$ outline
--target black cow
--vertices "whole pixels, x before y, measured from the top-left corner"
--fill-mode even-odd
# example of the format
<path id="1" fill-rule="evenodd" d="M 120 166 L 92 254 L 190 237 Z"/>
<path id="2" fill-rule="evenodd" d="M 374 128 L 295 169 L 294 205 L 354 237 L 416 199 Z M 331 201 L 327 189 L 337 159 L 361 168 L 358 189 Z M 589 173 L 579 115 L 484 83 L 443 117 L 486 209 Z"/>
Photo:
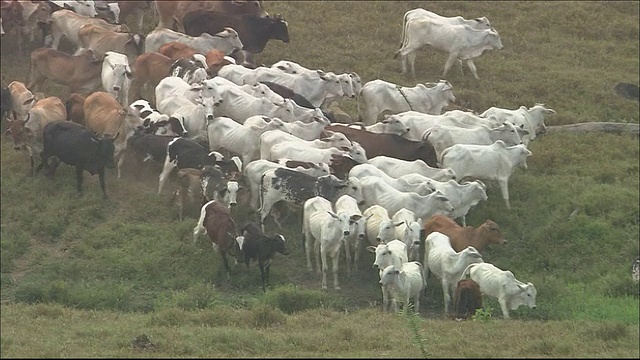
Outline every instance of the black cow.
<path id="1" fill-rule="evenodd" d="M 225 27 L 230 27 L 236 30 L 243 45 L 243 49 L 255 54 L 263 51 L 269 39 L 280 40 L 286 43 L 290 42 L 287 22 L 278 14 L 274 17 L 238 16 L 234 16 L 212 11 L 199 10 L 191 12 L 185 15 L 183 19 L 184 28 L 187 35 L 195 36 L 199 36 L 203 33 L 208 33 L 214 35 L 224 30 Z"/>
<path id="2" fill-rule="evenodd" d="M 398 135 L 394 134 L 374 133 L 369 131 L 338 125 L 330 125 L 324 128 L 326 132 L 328 130 L 343 133 L 349 140 L 357 142 L 364 148 L 368 158 L 373 158 L 377 156 L 386 156 L 408 161 L 421 160 L 433 167 L 437 167 L 437 160 L 435 150 L 432 144 L 428 141 L 417 141 L 406 139 Z"/>
<path id="3" fill-rule="evenodd" d="M 5 120 L 12 109 L 12 102 L 11 93 L 7 86 L 2 85 L 0 96 L 0 113 L 1 119 Z"/>
<path id="4" fill-rule="evenodd" d="M 59 164 L 63 162 L 76 168 L 77 190 L 82 193 L 83 170 L 87 171 L 92 175 L 98 174 L 100 184 L 104 198 L 107 198 L 104 178 L 105 174 L 104 167 L 114 168 L 113 156 L 115 148 L 113 142 L 117 135 L 112 138 L 100 138 L 84 126 L 72 122 L 65 121 L 49 123 L 43 128 L 43 145 L 42 160 L 35 172 L 40 172 L 43 166 L 47 166 L 47 176 L 53 176 Z M 57 158 L 49 167 L 48 159 L 53 156 Z"/>
<path id="5" fill-rule="evenodd" d="M 218 166 L 222 171 L 228 180 L 239 180 L 242 167 L 242 162 L 237 156 L 229 160 L 222 160 L 218 158 L 219 153 L 214 152 L 210 152 L 201 145 L 187 138 L 178 137 L 169 142 L 166 148 L 166 155 L 162 172 L 159 177 L 159 183 L 158 194 L 160 194 L 168 177 L 175 168 L 181 169 L 186 168 L 202 169 L 205 165 Z"/>
<path id="6" fill-rule="evenodd" d="M 275 204 L 282 201 L 295 205 L 299 207 L 303 206 L 305 201 L 316 196 L 321 196 L 330 201 L 334 202 L 341 196 L 346 194 L 352 196 L 361 204 L 363 204 L 362 190 L 359 180 L 355 178 L 350 178 L 346 180 L 341 180 L 332 175 L 316 177 L 285 168 L 278 168 L 265 171 L 261 178 L 260 185 L 260 222 L 264 230 L 264 220 L 270 213 Z M 279 227 L 282 228 L 278 214 L 274 214 L 274 220 Z"/>
<path id="7" fill-rule="evenodd" d="M 269 237 L 265 235 L 256 223 L 248 223 L 240 231 L 243 238 L 242 243 L 240 247 L 244 257 L 244 262 L 248 268 L 251 261 L 257 260 L 260 268 L 262 287 L 263 291 L 266 291 L 266 287 L 269 286 L 269 270 L 273 256 L 278 252 L 284 255 L 290 255 L 285 245 L 285 239 L 283 235 L 279 234 Z"/>

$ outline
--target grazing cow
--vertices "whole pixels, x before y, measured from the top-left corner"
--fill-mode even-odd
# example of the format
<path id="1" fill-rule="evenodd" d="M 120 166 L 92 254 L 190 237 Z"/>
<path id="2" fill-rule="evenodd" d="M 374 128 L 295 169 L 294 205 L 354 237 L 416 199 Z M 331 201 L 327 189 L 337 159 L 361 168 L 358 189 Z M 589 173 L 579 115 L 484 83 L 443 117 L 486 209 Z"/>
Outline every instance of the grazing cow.
<path id="1" fill-rule="evenodd" d="M 484 17 L 467 20 L 460 16 L 450 17 L 445 17 L 421 8 L 416 8 L 406 12 L 403 19 L 401 47 L 407 46 L 408 40 L 407 34 L 408 28 L 408 24 L 415 19 L 425 19 L 424 21 L 428 23 L 429 19 L 447 24 L 467 25 L 472 28 L 480 30 L 483 29 L 491 29 L 491 25 L 488 19 Z M 412 75 L 415 77 L 415 62 L 416 52 L 414 51 L 401 58 L 402 64 L 402 73 L 406 74 L 408 65 L 411 64 Z M 462 58 L 457 61 L 461 62 Z M 413 28 L 408 31 L 414 30 Z"/>
<path id="2" fill-rule="evenodd" d="M 197 11 L 211 11 L 225 15 L 233 16 L 244 15 L 249 15 L 262 17 L 266 17 L 269 15 L 264 8 L 262 0 L 242 0 L 220 1 L 156 1 L 156 9 L 158 14 L 159 20 L 157 28 L 165 28 L 174 29 L 184 32 L 184 24 L 183 20 L 186 14 Z"/>
<path id="3" fill-rule="evenodd" d="M 43 166 L 47 166 L 49 177 L 53 175 L 60 161 L 75 167 L 78 193 L 82 191 L 83 170 L 87 171 L 92 175 L 98 174 L 103 197 L 107 198 L 105 184 L 105 166 L 112 168 L 114 151 L 113 138 L 107 137 L 100 138 L 95 133 L 83 126 L 72 122 L 63 121 L 46 124 L 43 130 L 43 144 L 42 161 L 35 172 L 39 172 Z M 48 159 L 52 156 L 59 159 L 50 166 L 48 164 Z"/>
<path id="4" fill-rule="evenodd" d="M 160 194 L 168 177 L 174 169 L 191 168 L 201 169 L 206 165 L 214 166 L 218 164 L 228 180 L 236 180 L 241 172 L 242 164 L 240 158 L 234 157 L 230 160 L 219 160 L 214 152 L 210 152 L 205 148 L 199 144 L 186 138 L 176 137 L 169 141 L 165 148 L 166 152 L 164 159 L 163 169 L 159 177 L 159 181 L 158 194 Z"/>
<path id="5" fill-rule="evenodd" d="M 10 115 L 17 120 L 22 120 L 26 119 L 28 112 L 34 105 L 36 101 L 34 94 L 28 88 L 24 83 L 17 81 L 12 81 L 8 86 L 8 92 L 10 96 L 11 111 Z"/>
<path id="6" fill-rule="evenodd" d="M 311 258 L 313 253 L 316 260 L 316 270 L 319 274 L 321 268 L 322 274 L 322 291 L 327 289 L 326 279 L 328 266 L 327 255 L 332 258 L 333 285 L 335 290 L 340 290 L 338 275 L 340 252 L 340 248 L 344 241 L 346 236 L 350 235 L 350 226 L 354 219 L 349 217 L 347 213 L 343 211 L 334 212 L 330 201 L 320 196 L 315 196 L 305 201 L 303 209 L 303 219 L 302 230 L 304 238 L 308 270 L 312 273 L 313 269 Z M 319 257 L 323 263 L 320 267 Z"/>
<path id="7" fill-rule="evenodd" d="M 506 122 L 497 127 L 490 127 L 482 125 L 470 128 L 466 128 L 438 125 L 433 126 L 424 133 L 423 140 L 428 140 L 432 144 L 439 160 L 443 150 L 457 144 L 491 145 L 496 141 L 501 140 L 508 146 L 522 144 L 522 140 L 519 133 L 518 127 L 508 122 Z"/>
<path id="8" fill-rule="evenodd" d="M 546 131 L 546 127 L 544 123 L 544 119 L 545 115 L 553 115 L 557 113 L 552 109 L 547 108 L 542 104 L 536 104 L 532 107 L 527 109 L 524 105 L 515 110 L 512 110 L 494 107 L 488 109 L 479 116 L 486 117 L 494 116 L 497 120 L 505 122 L 508 121 L 518 126 L 522 126 L 528 133 L 523 136 L 523 143 L 528 146 L 529 142 L 533 140 L 537 135 Z"/>
<path id="9" fill-rule="evenodd" d="M 456 180 L 456 175 L 454 171 L 448 168 L 438 168 L 430 166 L 421 160 L 408 161 L 386 156 L 376 156 L 369 159 L 368 163 L 375 166 L 383 171 L 388 175 L 395 177 L 399 177 L 410 174 L 419 174 L 435 180 L 441 181 Z"/>
<path id="10" fill-rule="evenodd" d="M 263 17 L 242 15 L 240 16 L 232 16 L 213 11 L 195 11 L 185 15 L 183 25 L 184 23 L 185 34 L 192 36 L 198 36 L 203 33 L 207 33 L 213 35 L 223 30 L 227 27 L 232 28 L 236 30 L 243 45 L 243 49 L 252 53 L 261 53 L 270 39 L 279 40 L 289 44 L 289 37 L 288 24 L 279 13 L 272 17 Z"/>
<path id="11" fill-rule="evenodd" d="M 101 77 L 103 89 L 110 94 L 124 107 L 128 106 L 129 102 L 129 92 L 132 75 L 132 71 L 129 65 L 126 55 L 110 51 L 106 51 L 102 67 Z"/>
<path id="12" fill-rule="evenodd" d="M 301 173 L 297 171 L 288 169 L 279 168 L 268 170 L 262 175 L 260 187 L 260 221 L 263 229 L 265 218 L 270 214 L 271 210 L 276 203 L 283 201 L 300 206 L 307 200 L 315 196 L 321 196 L 334 203 L 340 196 L 347 194 L 355 198 L 360 203 L 362 200 L 362 194 L 359 180 L 354 178 L 350 178 L 346 180 L 341 180 L 332 175 L 317 177 Z M 276 216 L 274 220 L 281 229 L 282 227 Z"/>
<path id="13" fill-rule="evenodd" d="M 51 16 L 51 24 L 52 48 L 58 50 L 61 39 L 66 38 L 76 48 L 80 46 L 79 31 L 85 25 L 92 25 L 102 29 L 118 32 L 128 32 L 129 30 L 126 25 L 117 25 L 111 24 L 102 19 L 89 17 L 78 14 L 70 10 L 63 10 L 65 9 L 54 12 Z"/>
<path id="14" fill-rule="evenodd" d="M 65 107 L 67 114 L 67 120 L 72 121 L 81 125 L 85 125 L 84 116 L 84 103 L 86 99 L 84 95 L 76 93 L 72 93 L 69 97 L 65 103 Z"/>
<path id="15" fill-rule="evenodd" d="M 245 178 L 250 190 L 250 199 L 249 203 L 251 208 L 256 211 L 259 207 L 259 191 L 261 177 L 265 171 L 277 168 L 289 168 L 316 177 L 330 175 L 330 170 L 327 164 L 323 163 L 299 162 L 286 159 L 281 159 L 283 163 L 278 163 L 263 159 L 258 159 L 246 164 L 245 169 L 243 170 Z"/>
<path id="16" fill-rule="evenodd" d="M 398 300 L 404 304 L 404 311 L 407 311 L 411 299 L 413 299 L 413 311 L 418 315 L 420 307 L 420 297 L 423 291 L 426 287 L 426 283 L 423 277 L 423 267 L 418 261 L 412 261 L 401 264 L 403 265 L 399 268 L 391 264 L 385 268 L 380 275 L 380 283 L 383 294 L 387 294 L 386 299 L 383 295 L 383 310 L 399 313 Z"/>
<path id="17" fill-rule="evenodd" d="M 440 80 L 437 84 L 429 83 L 420 83 L 413 87 L 405 87 L 378 79 L 365 83 L 360 91 L 359 96 L 360 100 L 357 104 L 363 103 L 365 109 L 361 113 L 361 121 L 366 125 L 371 125 L 375 123 L 382 112 L 390 112 L 394 114 L 410 110 L 422 112 L 434 115 L 438 115 L 442 113 L 442 109 L 455 101 L 452 84 L 445 80 Z"/>
<path id="18" fill-rule="evenodd" d="M 367 220 L 363 215 L 358 206 L 356 199 L 348 195 L 343 195 L 335 202 L 335 209 L 337 213 L 344 212 L 353 220 L 350 223 L 350 234 L 346 236 L 344 245 L 346 262 L 347 264 L 347 272 L 350 276 L 352 267 L 355 269 L 357 267 L 351 262 L 352 254 L 363 246 L 363 242 L 366 241 L 366 226 Z"/>
<path id="19" fill-rule="evenodd" d="M 240 245 L 240 249 L 244 256 L 244 262 L 248 268 L 251 261 L 257 261 L 260 269 L 262 288 L 264 293 L 269 285 L 269 271 L 273 257 L 276 253 L 280 253 L 284 255 L 289 255 L 289 251 L 286 247 L 284 235 L 278 234 L 270 237 L 264 234 L 257 223 L 247 223 L 240 231 L 244 240 Z"/>
<path id="20" fill-rule="evenodd" d="M 361 179 L 363 199 L 365 206 L 371 206 L 377 204 L 385 208 L 389 213 L 394 214 L 403 207 L 414 212 L 415 216 L 424 219 L 429 218 L 435 214 L 450 214 L 454 209 L 452 205 L 443 192 L 438 190 L 427 195 L 420 195 L 414 192 L 404 192 L 397 190 L 390 185 L 379 179 L 369 176 Z"/>
<path id="21" fill-rule="evenodd" d="M 33 107 L 28 111 L 26 120 L 8 120 L 8 127 L 4 134 L 11 134 L 15 150 L 28 149 L 30 160 L 30 175 L 34 176 L 35 160 L 35 156 L 41 153 L 43 147 L 42 143 L 44 126 L 50 122 L 65 121 L 67 117 L 66 109 L 59 97 L 49 97 L 37 101 Z"/>
<path id="22" fill-rule="evenodd" d="M 212 49 L 217 49 L 224 52 L 227 56 L 243 46 L 236 31 L 231 28 L 226 28 L 222 31 L 213 35 L 205 33 L 198 36 L 191 36 L 168 29 L 156 29 L 146 36 L 144 52 L 158 52 L 161 46 L 170 42 L 175 41 L 183 43 L 190 46 L 199 53 L 205 54 Z"/>
<path id="23" fill-rule="evenodd" d="M 63 52 L 57 50 L 46 48 L 35 49 L 31 54 L 31 60 L 29 74 L 29 81 L 27 87 L 35 91 L 39 91 L 43 83 L 48 79 L 59 84 L 64 85 L 69 87 L 69 91 L 84 94 L 88 94 L 97 90 L 101 85 L 102 59 L 96 59 L 95 54 L 90 50 L 84 51 L 77 55 L 69 55 Z"/>
<path id="24" fill-rule="evenodd" d="M 228 117 L 215 117 L 207 127 L 209 146 L 209 150 L 218 150 L 224 148 L 233 153 L 240 154 L 242 160 L 245 165 L 252 161 L 260 158 L 259 149 L 260 151 L 260 137 L 265 131 L 274 130 L 286 131 L 284 123 L 276 117 L 263 126 L 241 124 Z"/>
<path id="25" fill-rule="evenodd" d="M 634 282 L 638 283 L 640 280 L 640 256 L 638 256 L 634 261 L 632 264 L 632 278 Z"/>
<path id="26" fill-rule="evenodd" d="M 478 250 L 470 246 L 457 253 L 451 245 L 448 236 L 438 232 L 433 232 L 426 237 L 423 263 L 424 265 L 424 278 L 427 279 L 431 272 L 439 278 L 441 282 L 444 299 L 444 306 L 445 314 L 449 314 L 450 307 L 458 280 L 469 264 L 483 262 L 482 256 Z"/>
<path id="27" fill-rule="evenodd" d="M 482 300 L 482 294 L 479 285 L 474 281 L 470 279 L 464 279 L 458 281 L 454 295 L 453 302 L 453 315 L 456 320 L 460 320 L 467 319 L 475 314 L 477 309 L 481 309 L 483 305 Z"/>
<path id="28" fill-rule="evenodd" d="M 329 125 L 324 129 L 336 132 L 340 132 L 344 134 L 353 142 L 359 143 L 365 150 L 367 157 L 372 158 L 379 156 L 386 156 L 408 161 L 421 160 L 431 166 L 436 166 L 437 162 L 436 151 L 430 141 L 415 141 L 406 139 L 398 135 L 392 134 L 381 134 L 355 128 L 338 125 Z"/>
<path id="29" fill-rule="evenodd" d="M 512 208 L 509 201 L 508 182 L 514 168 L 517 166 L 527 169 L 526 158 L 532 154 L 523 144 L 507 147 L 503 141 L 499 140 L 490 145 L 457 144 L 444 150 L 440 158 L 441 166 L 450 168 L 456 173 L 459 180 L 466 178 L 477 179 L 487 181 L 494 181 L 498 183 L 500 187 L 502 196 L 508 209 Z"/>
<path id="30" fill-rule="evenodd" d="M 504 245 L 508 242 L 504 238 L 499 226 L 493 221 L 488 219 L 482 224 L 475 228 L 468 226 L 461 227 L 449 217 L 441 215 L 435 215 L 425 221 L 424 226 L 424 231 L 426 236 L 434 232 L 439 232 L 449 237 L 451 245 L 456 252 L 460 252 L 468 246 L 472 246 L 480 252 L 483 253 L 487 246 L 494 244 L 500 245 Z"/>
<path id="31" fill-rule="evenodd" d="M 143 48 L 145 41 L 144 35 L 127 32 L 116 32 L 93 25 L 88 24 L 82 26 L 78 32 L 80 47 L 86 49 L 91 49 L 94 53 L 96 57 L 103 57 L 109 51 L 117 52 L 126 55 L 129 63 L 133 63 L 136 57 L 143 53 Z"/>
<path id="32" fill-rule="evenodd" d="M 121 171 L 125 158 L 125 152 L 129 138 L 133 135 L 136 129 L 142 129 L 143 125 L 143 120 L 135 113 L 137 112 L 129 107 L 122 107 L 112 96 L 105 92 L 95 92 L 87 97 L 83 106 L 85 117 L 85 121 L 87 128 L 102 136 L 109 135 L 114 137 L 114 157 L 117 163 L 117 168 L 118 178 L 121 178 Z"/>
<path id="33" fill-rule="evenodd" d="M 229 210 L 222 204 L 214 199 L 202 206 L 199 219 L 197 224 L 193 231 L 194 244 L 199 236 L 203 231 L 208 235 L 215 252 L 220 252 L 226 272 L 230 275 L 230 269 L 227 258 L 227 254 L 234 256 L 237 262 L 243 261 L 243 255 L 239 243 L 243 241 L 238 232 L 235 222 L 231 216 Z"/>
<path id="34" fill-rule="evenodd" d="M 407 62 L 404 58 L 408 57 L 410 62 L 412 74 L 415 78 L 415 51 L 428 44 L 438 50 L 448 53 L 448 58 L 445 64 L 442 77 L 444 78 L 455 61 L 460 61 L 464 60 L 475 78 L 479 79 L 473 59 L 480 56 L 485 50 L 502 49 L 503 47 L 498 33 L 494 28 L 486 29 L 478 29 L 466 24 L 454 24 L 431 17 L 410 20 L 404 29 L 405 38 L 400 49 L 395 53 L 394 58 L 401 57 L 403 65 L 403 73 L 406 73 Z"/>
<path id="35" fill-rule="evenodd" d="M 461 275 L 460 279 L 464 279 L 469 278 L 477 283 L 480 287 L 482 294 L 497 299 L 500 305 L 504 319 L 509 319 L 509 310 L 516 310 L 519 306 L 525 305 L 531 308 L 536 308 L 536 299 L 537 291 L 534 285 L 530 282 L 524 283 L 516 279 L 513 273 L 507 270 L 502 270 L 489 263 L 476 263 L 468 266 Z"/>
<path id="36" fill-rule="evenodd" d="M 187 137 L 188 133 L 183 124 L 181 117 L 175 117 L 160 113 L 145 100 L 137 100 L 130 104 L 130 107 L 135 110 L 142 119 L 144 128 L 148 130 L 150 133 L 158 135 L 179 136 Z"/>

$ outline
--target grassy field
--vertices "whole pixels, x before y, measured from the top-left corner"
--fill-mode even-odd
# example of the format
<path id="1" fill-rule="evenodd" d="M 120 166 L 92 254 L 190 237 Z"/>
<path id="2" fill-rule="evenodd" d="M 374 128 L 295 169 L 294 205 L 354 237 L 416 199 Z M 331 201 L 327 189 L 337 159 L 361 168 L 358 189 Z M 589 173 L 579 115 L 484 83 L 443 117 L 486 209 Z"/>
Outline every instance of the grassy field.
<path id="1" fill-rule="evenodd" d="M 276 257 L 271 268 L 272 288 L 263 295 L 256 265 L 235 267 L 227 279 L 220 259 L 204 236 L 195 245 L 190 238 L 198 213 L 194 208 L 185 220 L 178 222 L 169 191 L 156 195 L 158 168 L 149 168 L 137 178 L 130 162 L 120 180 L 109 170 L 106 182 L 110 199 L 103 202 L 97 179 L 85 174 L 84 195 L 76 194 L 74 169 L 62 164 L 54 179 L 28 176 L 28 154 L 14 151 L 9 137 L 1 136 L 0 312 L 2 328 L 0 347 L 2 357 L 536 357 L 639 357 L 639 287 L 630 278 L 631 262 L 639 253 L 639 137 L 599 133 L 581 134 L 562 132 L 537 137 L 530 145 L 529 169 L 515 171 L 510 182 L 511 211 L 507 211 L 496 187 L 488 188 L 489 199 L 471 210 L 466 223 L 475 227 L 490 218 L 499 224 L 509 244 L 488 249 L 483 259 L 515 274 L 519 280 L 536 284 L 538 308 L 512 311 L 513 320 L 503 321 L 497 301 L 485 299 L 485 310 L 472 321 L 454 322 L 444 316 L 440 282 L 431 278 L 418 316 L 388 314 L 381 312 L 381 295 L 371 257 L 364 256 L 358 273 L 341 279 L 342 291 L 320 291 L 320 274 L 308 273 L 301 245 L 300 218 L 292 216 L 283 232 L 292 254 Z M 292 42 L 271 41 L 257 59 L 266 66 L 286 58 L 310 68 L 337 72 L 354 71 L 365 81 L 380 79 L 407 86 L 440 80 L 447 55 L 426 48 L 417 53 L 416 80 L 400 74 L 400 62 L 392 57 L 399 47 L 403 13 L 418 6 L 445 16 L 487 17 L 500 34 L 504 50 L 486 52 L 475 60 L 480 81 L 454 67 L 446 77 L 453 85 L 458 105 L 481 112 L 492 106 L 514 108 L 542 103 L 558 112 L 546 120 L 547 126 L 596 121 L 639 123 L 638 102 L 619 97 L 612 89 L 619 82 L 639 83 L 639 2 L 561 2 L 285 1 L 265 1 L 269 13 L 281 13 L 288 22 Z M 0 66 L 3 84 L 27 80 L 28 54 L 17 55 L 11 39 L 3 38 Z M 156 350 L 141 350 L 131 345 L 133 337 L 146 333 Z M 256 218 L 240 205 L 232 213 L 239 225 Z M 67 98 L 67 89 L 49 82 L 44 94 Z M 357 118 L 355 100 L 343 100 L 339 106 Z M 155 27 L 152 19 L 145 20 L 146 31 Z M 277 231 L 270 222 L 268 232 Z"/>

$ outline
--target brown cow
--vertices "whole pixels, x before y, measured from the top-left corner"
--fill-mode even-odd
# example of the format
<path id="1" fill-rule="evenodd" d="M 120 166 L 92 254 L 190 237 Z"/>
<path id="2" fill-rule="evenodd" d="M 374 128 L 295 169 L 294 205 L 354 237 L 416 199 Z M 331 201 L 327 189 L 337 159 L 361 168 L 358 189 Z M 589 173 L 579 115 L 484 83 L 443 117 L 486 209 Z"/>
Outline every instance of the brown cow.
<path id="1" fill-rule="evenodd" d="M 31 172 L 32 177 L 34 174 L 35 161 L 34 156 L 39 156 L 43 149 L 43 140 L 42 131 L 45 125 L 52 122 L 65 121 L 67 117 L 66 109 L 59 97 L 49 97 L 37 101 L 31 110 L 28 111 L 26 120 L 11 120 L 7 119 L 8 127 L 4 134 L 10 134 L 14 143 L 14 149 L 17 151 L 24 149 L 28 150 L 30 158 Z"/>
<path id="2" fill-rule="evenodd" d="M 8 89 L 11 95 L 11 116 L 15 119 L 21 120 L 25 120 L 29 110 L 32 108 L 36 100 L 34 94 L 26 87 L 24 83 L 17 81 L 13 81 L 8 85 Z"/>
<path id="3" fill-rule="evenodd" d="M 237 262 L 241 262 L 245 259 L 238 242 L 244 239 L 238 239 L 239 234 L 236 225 L 227 208 L 220 202 L 213 200 L 202 206 L 199 221 L 193 231 L 194 244 L 199 236 L 203 231 L 209 235 L 214 251 L 220 252 L 227 273 L 231 273 L 227 258 L 227 254 L 234 256 Z"/>
<path id="4" fill-rule="evenodd" d="M 196 60 L 194 56 L 199 53 L 188 45 L 180 42 L 173 41 L 163 45 L 159 48 L 158 53 L 162 54 L 174 60 L 185 58 Z M 211 77 L 215 77 L 222 66 L 233 63 L 226 58 L 223 51 L 216 49 L 212 49 L 204 55 L 208 74 Z"/>
<path id="5" fill-rule="evenodd" d="M 347 180 L 349 172 L 354 166 L 360 164 L 348 156 L 332 154 L 329 165 L 332 174 L 342 180 Z"/>
<path id="6" fill-rule="evenodd" d="M 49 79 L 59 84 L 69 86 L 71 92 L 76 92 L 86 94 L 97 90 L 101 85 L 102 60 L 95 58 L 94 53 L 90 50 L 85 50 L 77 55 L 70 55 L 60 51 L 48 48 L 35 49 L 31 54 L 31 61 L 29 75 L 29 81 L 27 87 L 33 91 L 38 91 L 46 79 Z"/>
<path id="7" fill-rule="evenodd" d="M 170 75 L 169 74 L 170 68 L 174 61 L 173 59 L 156 52 L 150 52 L 139 55 L 131 66 L 133 74 L 133 78 L 130 87 L 130 96 L 129 101 L 130 103 L 143 97 L 141 95 L 142 89 L 145 85 L 151 88 L 152 98 L 155 98 L 155 88 L 161 80 Z"/>
<path id="8" fill-rule="evenodd" d="M 144 52 L 144 35 L 127 32 L 116 32 L 109 30 L 91 24 L 87 24 L 82 26 L 78 32 L 78 37 L 81 48 L 90 49 L 94 52 L 96 58 L 103 58 L 107 51 L 111 51 L 120 53 L 126 55 L 129 63 L 133 63 L 137 57 Z"/>
<path id="9" fill-rule="evenodd" d="M 133 18 L 135 26 L 132 30 L 138 33 L 143 33 L 143 26 L 144 14 L 152 5 L 152 0 L 139 1 L 127 0 L 125 1 L 117 1 L 120 11 L 120 22 L 124 22 L 125 19 L 129 17 Z"/>
<path id="10" fill-rule="evenodd" d="M 209 11 L 214 11 L 222 14 L 231 15 L 250 15 L 264 17 L 269 15 L 264 8 L 262 0 L 235 0 L 213 1 L 178 1 L 174 0 L 168 1 L 161 1 L 155 0 L 156 10 L 159 17 L 159 22 L 156 28 L 167 28 L 181 32 L 184 32 L 184 27 L 182 23 L 183 17 L 188 13 L 200 10 Z"/>
<path id="11" fill-rule="evenodd" d="M 498 244 L 503 245 L 507 243 L 503 236 L 499 227 L 496 223 L 488 219 L 481 225 L 476 228 L 469 226 L 463 227 L 458 224 L 452 219 L 443 215 L 434 215 L 424 223 L 425 237 L 434 232 L 439 232 L 448 236 L 450 239 L 453 249 L 457 252 L 464 250 L 467 246 L 472 246 L 482 253 L 487 246 L 491 244 Z"/>
<path id="12" fill-rule="evenodd" d="M 453 315 L 456 320 L 468 319 L 471 316 L 475 314 L 476 309 L 483 308 L 482 295 L 479 285 L 474 281 L 470 279 L 464 279 L 457 282 L 458 283 L 454 294 L 453 305 L 454 310 Z"/>
<path id="13" fill-rule="evenodd" d="M 72 121 L 81 125 L 85 125 L 84 116 L 84 103 L 86 99 L 84 95 L 76 93 L 72 93 L 69 97 L 65 103 L 65 107 L 67 112 L 67 120 Z"/>
<path id="14" fill-rule="evenodd" d="M 114 97 L 107 93 L 99 91 L 92 94 L 87 97 L 84 104 L 85 123 L 88 129 L 92 130 L 99 136 L 107 136 L 114 137 L 114 158 L 117 162 L 117 166 L 118 178 L 121 178 L 121 170 L 125 157 L 125 152 L 128 142 L 127 140 L 133 135 L 136 129 L 142 130 L 143 126 L 143 120 L 137 115 L 136 111 L 129 107 L 123 108 Z"/>
<path id="15" fill-rule="evenodd" d="M 178 187 L 174 193 L 174 201 L 178 211 L 178 217 L 181 222 L 183 220 L 184 210 L 186 205 L 197 203 L 201 205 L 204 198 L 202 194 L 201 183 L 201 170 L 192 168 L 184 168 L 178 170 Z"/>

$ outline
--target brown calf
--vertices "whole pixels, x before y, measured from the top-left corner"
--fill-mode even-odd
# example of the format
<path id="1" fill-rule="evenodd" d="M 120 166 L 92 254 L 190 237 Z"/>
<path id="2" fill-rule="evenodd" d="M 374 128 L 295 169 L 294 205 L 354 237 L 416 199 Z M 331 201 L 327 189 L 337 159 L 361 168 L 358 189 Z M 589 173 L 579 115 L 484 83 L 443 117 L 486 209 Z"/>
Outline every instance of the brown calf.
<path id="1" fill-rule="evenodd" d="M 464 250 L 468 246 L 472 246 L 482 253 L 487 246 L 491 244 L 498 244 L 503 245 L 507 243 L 503 236 L 499 227 L 496 223 L 488 219 L 482 224 L 476 228 L 469 226 L 463 227 L 459 225 L 452 219 L 443 215 L 434 215 L 424 223 L 425 237 L 431 233 L 436 231 L 446 235 L 450 238 L 453 249 L 457 252 Z"/>
<path id="2" fill-rule="evenodd" d="M 237 262 L 242 262 L 244 257 L 237 240 L 239 234 L 236 225 L 227 208 L 220 202 L 212 200 L 202 207 L 199 221 L 193 232 L 194 242 L 196 241 L 199 234 L 204 231 L 208 234 L 215 252 L 220 252 L 227 273 L 231 273 L 227 258 L 227 254 L 234 256 Z"/>
<path id="3" fill-rule="evenodd" d="M 470 279 L 463 279 L 458 282 L 454 295 L 454 310 L 453 315 L 456 320 L 463 319 L 467 319 L 475 313 L 476 309 L 482 308 L 483 304 L 481 291 L 479 285 L 474 281 Z"/>

